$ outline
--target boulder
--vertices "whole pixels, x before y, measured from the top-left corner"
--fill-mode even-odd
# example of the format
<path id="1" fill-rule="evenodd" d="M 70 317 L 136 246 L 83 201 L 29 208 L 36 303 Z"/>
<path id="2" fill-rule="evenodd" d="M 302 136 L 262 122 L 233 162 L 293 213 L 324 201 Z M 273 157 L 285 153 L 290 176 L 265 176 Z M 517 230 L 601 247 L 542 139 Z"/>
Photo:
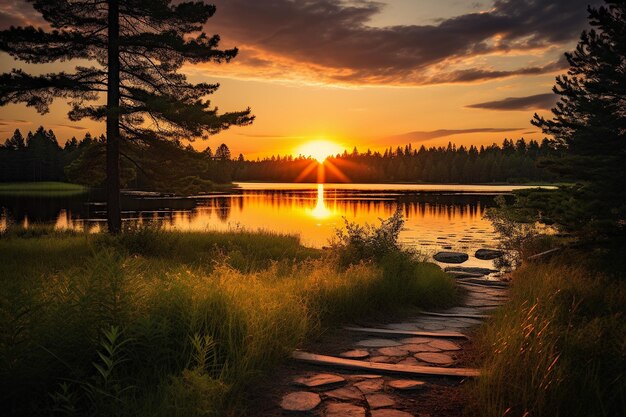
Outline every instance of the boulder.
<path id="1" fill-rule="evenodd" d="M 500 250 L 486 249 L 480 249 L 475 252 L 475 256 L 477 259 L 486 260 L 491 260 L 495 259 L 500 258 L 504 256 L 504 252 Z"/>
<path id="2" fill-rule="evenodd" d="M 436 253 L 433 258 L 439 262 L 446 263 L 459 264 L 464 262 L 468 260 L 469 256 L 465 253 L 459 252 L 449 252 L 444 251 Z"/>

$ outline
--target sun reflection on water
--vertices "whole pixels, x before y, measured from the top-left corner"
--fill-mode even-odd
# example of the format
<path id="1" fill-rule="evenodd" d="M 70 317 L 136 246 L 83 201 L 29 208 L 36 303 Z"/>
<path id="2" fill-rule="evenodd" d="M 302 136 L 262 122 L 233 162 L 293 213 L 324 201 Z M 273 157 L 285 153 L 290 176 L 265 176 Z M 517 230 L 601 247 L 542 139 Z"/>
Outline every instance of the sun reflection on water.
<path id="1" fill-rule="evenodd" d="M 317 219 L 325 219 L 331 217 L 333 213 L 326 205 L 324 198 L 324 184 L 317 184 L 317 193 L 316 204 L 313 209 L 307 209 L 307 212 L 312 216 Z"/>

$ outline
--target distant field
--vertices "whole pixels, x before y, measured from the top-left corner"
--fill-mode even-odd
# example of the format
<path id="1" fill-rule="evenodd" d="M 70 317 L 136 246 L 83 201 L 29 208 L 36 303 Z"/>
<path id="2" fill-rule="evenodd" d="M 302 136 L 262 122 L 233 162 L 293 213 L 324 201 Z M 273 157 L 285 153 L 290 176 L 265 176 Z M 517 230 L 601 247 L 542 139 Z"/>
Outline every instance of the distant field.
<path id="1" fill-rule="evenodd" d="M 60 196 L 75 195 L 84 193 L 87 191 L 87 187 L 81 185 L 61 182 L 22 182 L 18 183 L 0 183 L 0 195 L 12 195 L 35 196 Z"/>

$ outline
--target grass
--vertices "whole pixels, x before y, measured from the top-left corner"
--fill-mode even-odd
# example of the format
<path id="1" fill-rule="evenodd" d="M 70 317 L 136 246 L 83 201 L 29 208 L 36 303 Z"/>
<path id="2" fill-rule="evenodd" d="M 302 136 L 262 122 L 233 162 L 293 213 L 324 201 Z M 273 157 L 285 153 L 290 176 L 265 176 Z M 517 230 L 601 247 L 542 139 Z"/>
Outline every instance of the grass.
<path id="1" fill-rule="evenodd" d="M 626 416 L 626 285 L 622 270 L 612 277 L 594 272 L 598 269 L 583 262 L 590 254 L 568 253 L 545 264 L 526 264 L 515 272 L 510 300 L 482 330 L 479 345 L 484 352 L 484 375 L 472 388 L 472 394 L 477 400 L 477 414 L 486 417 L 519 416 L 564 417 Z"/>
<path id="2" fill-rule="evenodd" d="M 19 182 L 17 183 L 0 183 L 0 195 L 19 196 L 46 197 L 55 197 L 79 195 L 87 192 L 87 188 L 81 185 L 61 182 Z"/>
<path id="3" fill-rule="evenodd" d="M 295 237 L 263 233 L 185 233 L 140 229 L 117 237 L 55 232 L 39 229 L 28 232 L 13 230 L 0 237 L 0 402 L 5 415 L 186 416 L 234 415 L 246 405 L 246 392 L 250 384 L 323 329 L 363 315 L 410 306 L 429 307 L 452 304 L 455 300 L 454 284 L 438 267 L 417 261 L 413 255 L 394 250 L 372 262 L 358 262 L 344 266 L 333 253 L 303 247 Z"/>

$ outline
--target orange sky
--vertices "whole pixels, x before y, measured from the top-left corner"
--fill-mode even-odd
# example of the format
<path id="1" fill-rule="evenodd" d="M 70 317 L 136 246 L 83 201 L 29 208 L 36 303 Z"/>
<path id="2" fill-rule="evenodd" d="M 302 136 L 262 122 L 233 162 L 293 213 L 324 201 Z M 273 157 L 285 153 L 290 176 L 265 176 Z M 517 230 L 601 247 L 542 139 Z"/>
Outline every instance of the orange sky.
<path id="1" fill-rule="evenodd" d="M 227 130 L 205 141 L 200 139 L 193 144 L 199 149 L 226 143 L 235 155 L 241 152 L 249 158 L 266 155 L 292 153 L 307 140 L 333 140 L 345 148 L 374 149 L 411 143 L 415 146 L 444 144 L 450 141 L 460 144 L 490 144 L 506 137 L 542 138 L 541 134 L 528 123 L 534 112 L 546 115 L 555 75 L 563 71 L 562 53 L 575 45 L 578 34 L 585 26 L 585 1 L 565 0 L 538 3 L 521 0 L 462 2 L 455 0 L 387 0 L 382 2 L 311 0 L 300 2 L 277 0 L 265 3 L 254 0 L 217 0 L 218 11 L 205 30 L 222 34 L 222 47 L 239 46 L 241 53 L 231 64 L 186 66 L 184 70 L 192 81 L 218 81 L 222 86 L 211 100 L 223 111 L 251 108 L 256 117 L 254 125 Z M 8 137 L 15 128 L 29 130 L 41 125 L 54 130 L 61 141 L 73 136 L 82 137 L 87 130 L 98 135 L 104 131 L 104 125 L 87 120 L 72 124 L 66 119 L 67 104 L 57 100 L 48 114 L 43 116 L 22 105 L 10 105 L 0 108 L 0 138 Z M 25 20 L 32 17 L 29 8 L 16 0 L 1 5 L 0 24 L 6 26 L 4 16 Z M 33 71 L 37 66 L 17 64 L 5 54 L 0 54 L 2 73 L 16 66 Z M 73 62 L 40 67 L 36 71 L 74 67 Z M 529 98 L 524 100 L 502 101 L 509 98 Z"/>

